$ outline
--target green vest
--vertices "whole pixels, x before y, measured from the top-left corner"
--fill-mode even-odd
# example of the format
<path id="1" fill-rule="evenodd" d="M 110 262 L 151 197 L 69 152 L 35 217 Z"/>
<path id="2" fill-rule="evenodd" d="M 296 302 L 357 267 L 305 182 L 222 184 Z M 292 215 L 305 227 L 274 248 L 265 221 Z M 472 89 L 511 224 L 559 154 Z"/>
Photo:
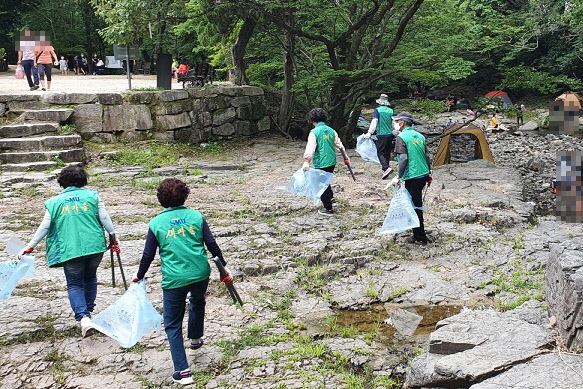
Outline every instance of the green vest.
<path id="1" fill-rule="evenodd" d="M 71 259 L 106 251 L 104 231 L 98 217 L 98 196 L 97 192 L 72 186 L 69 186 L 58 195 L 48 200 L 44 204 L 51 217 L 51 222 L 47 236 L 47 259 L 49 267 L 54 267 Z"/>
<path id="2" fill-rule="evenodd" d="M 313 163 L 315 168 L 325 168 L 336 164 L 336 155 L 335 142 L 336 132 L 331 128 L 327 126 L 324 122 L 319 122 L 311 132 L 315 135 L 317 143 L 316 149 L 313 158 Z"/>
<path id="3" fill-rule="evenodd" d="M 210 278 L 211 269 L 208 261 L 208 257 L 204 247 L 203 234 L 203 215 L 198 211 L 189 209 L 183 206 L 166 209 L 160 214 L 150 221 L 149 227 L 156 237 L 159 244 L 159 254 L 161 259 L 162 281 L 162 289 L 174 289 Z"/>
<path id="4" fill-rule="evenodd" d="M 423 135 L 413 129 L 413 127 L 407 127 L 398 135 L 403 141 L 407 149 L 408 163 L 405 173 L 401 179 L 403 180 L 407 180 L 421 177 L 429 174 L 430 170 L 426 158 L 426 141 Z"/>
<path id="5" fill-rule="evenodd" d="M 393 109 L 385 106 L 381 106 L 377 108 L 377 112 L 379 113 L 379 117 L 377 126 L 376 131 L 377 135 L 387 135 L 392 134 L 393 129 L 392 124 Z"/>

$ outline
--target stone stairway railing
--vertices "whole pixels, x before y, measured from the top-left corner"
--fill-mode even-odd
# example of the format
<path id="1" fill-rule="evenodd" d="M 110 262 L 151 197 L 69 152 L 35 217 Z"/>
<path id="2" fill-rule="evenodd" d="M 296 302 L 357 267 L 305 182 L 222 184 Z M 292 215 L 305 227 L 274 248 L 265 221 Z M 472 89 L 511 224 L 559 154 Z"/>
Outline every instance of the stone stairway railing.
<path id="1" fill-rule="evenodd" d="M 56 168 L 63 164 L 80 163 L 85 162 L 85 153 L 80 135 L 74 134 L 61 134 L 61 125 L 67 122 L 73 113 L 74 109 L 51 109 L 39 104 L 38 106 L 29 105 L 21 111 L 18 120 L 8 125 L 0 126 L 0 171 L 28 171 L 52 169 Z"/>

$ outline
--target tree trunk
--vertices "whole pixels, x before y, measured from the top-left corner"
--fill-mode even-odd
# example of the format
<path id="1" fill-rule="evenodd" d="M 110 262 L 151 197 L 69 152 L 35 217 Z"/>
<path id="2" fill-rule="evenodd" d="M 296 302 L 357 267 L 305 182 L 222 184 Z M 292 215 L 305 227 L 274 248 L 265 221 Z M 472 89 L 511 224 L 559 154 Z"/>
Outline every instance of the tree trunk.
<path id="1" fill-rule="evenodd" d="M 84 21 L 84 25 L 87 54 L 86 59 L 87 59 L 88 73 L 93 75 L 94 67 L 93 61 L 94 47 L 94 35 L 97 35 L 94 21 L 96 17 L 93 9 L 89 1 L 85 1 L 83 7 L 83 11 L 82 13 Z"/>
<path id="2" fill-rule="evenodd" d="M 289 133 L 289 126 L 294 106 L 295 97 L 292 88 L 294 84 L 294 75 L 295 65 L 294 61 L 295 51 L 295 34 L 289 30 L 286 30 L 283 45 L 284 83 L 283 88 L 282 99 L 279 112 L 278 123 L 280 130 L 287 134 Z M 294 18 L 293 11 L 288 11 L 285 16 L 286 22 L 290 25 L 294 25 Z"/>
<path id="3" fill-rule="evenodd" d="M 237 85 L 245 85 L 249 83 L 246 75 L 246 65 L 244 59 L 247 45 L 252 35 L 257 22 L 253 17 L 249 16 L 245 18 L 238 35 L 237 41 L 230 48 L 234 67 L 233 76 L 233 82 Z"/>

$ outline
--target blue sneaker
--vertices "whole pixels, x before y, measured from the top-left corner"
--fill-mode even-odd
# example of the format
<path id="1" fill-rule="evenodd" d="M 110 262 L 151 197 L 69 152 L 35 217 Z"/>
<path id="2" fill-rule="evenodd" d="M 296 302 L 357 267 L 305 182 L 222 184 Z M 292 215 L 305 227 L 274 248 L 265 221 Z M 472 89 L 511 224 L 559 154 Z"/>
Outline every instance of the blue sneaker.
<path id="1" fill-rule="evenodd" d="M 179 372 L 174 372 L 172 378 L 175 383 L 178 383 L 184 385 L 188 385 L 194 383 L 194 380 L 193 380 L 191 371 L 189 369 Z"/>

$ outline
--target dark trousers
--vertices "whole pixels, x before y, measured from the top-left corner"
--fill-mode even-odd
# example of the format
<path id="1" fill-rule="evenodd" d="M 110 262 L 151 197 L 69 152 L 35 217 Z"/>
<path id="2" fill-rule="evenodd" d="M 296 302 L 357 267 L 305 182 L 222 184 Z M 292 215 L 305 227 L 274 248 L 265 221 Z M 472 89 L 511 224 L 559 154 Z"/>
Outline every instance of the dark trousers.
<path id="1" fill-rule="evenodd" d="M 332 210 L 332 206 L 333 192 L 330 184 L 320 197 L 325 209 L 330 210 Z M 333 173 L 335 168 L 335 165 L 334 165 L 324 168 L 318 168 L 326 172 Z"/>
<path id="2" fill-rule="evenodd" d="M 45 79 L 45 73 L 47 81 L 52 81 L 52 63 L 50 64 L 42 64 L 38 63 L 37 65 L 39 74 L 40 81 Z"/>
<path id="3" fill-rule="evenodd" d="M 523 116 L 517 116 L 517 125 L 520 126 L 522 124 L 524 124 Z"/>
<path id="4" fill-rule="evenodd" d="M 408 180 L 405 181 L 405 187 L 411 196 L 413 203 L 416 207 L 422 207 L 423 194 L 423 190 L 427 182 L 427 176 Z M 416 209 L 414 209 L 419 219 L 420 225 L 418 228 L 413 228 L 413 233 L 415 240 L 420 241 L 427 241 L 427 236 L 424 227 L 423 215 L 423 211 Z"/>
<path id="5" fill-rule="evenodd" d="M 383 135 L 377 136 L 375 143 L 377 150 L 377 155 L 381 165 L 383 172 L 389 168 L 389 163 L 391 154 L 393 147 L 393 143 L 394 137 L 392 134 L 385 136 Z"/>
<path id="6" fill-rule="evenodd" d="M 97 292 L 97 283 L 96 272 L 104 253 L 102 252 L 68 260 L 62 263 L 67 284 L 68 295 L 71 307 L 75 315 L 75 320 L 79 321 L 86 316 L 90 317 L 94 309 Z"/>
<path id="7" fill-rule="evenodd" d="M 23 66 L 24 70 L 27 80 L 28 83 L 31 88 L 36 85 L 39 85 L 38 69 L 34 66 L 34 60 L 23 60 L 22 59 L 21 64 Z M 34 83 L 33 81 L 34 78 Z"/>
<path id="8" fill-rule="evenodd" d="M 202 281 L 181 287 L 163 290 L 163 314 L 165 330 L 167 337 L 169 341 L 170 349 L 175 371 L 179 371 L 186 370 L 189 366 L 186 356 L 182 331 L 182 325 L 185 312 L 185 298 L 190 291 L 189 306 L 189 312 L 187 334 L 189 339 L 196 339 L 202 337 L 204 328 L 205 305 L 206 305 L 205 295 L 209 281 L 208 279 Z"/>

